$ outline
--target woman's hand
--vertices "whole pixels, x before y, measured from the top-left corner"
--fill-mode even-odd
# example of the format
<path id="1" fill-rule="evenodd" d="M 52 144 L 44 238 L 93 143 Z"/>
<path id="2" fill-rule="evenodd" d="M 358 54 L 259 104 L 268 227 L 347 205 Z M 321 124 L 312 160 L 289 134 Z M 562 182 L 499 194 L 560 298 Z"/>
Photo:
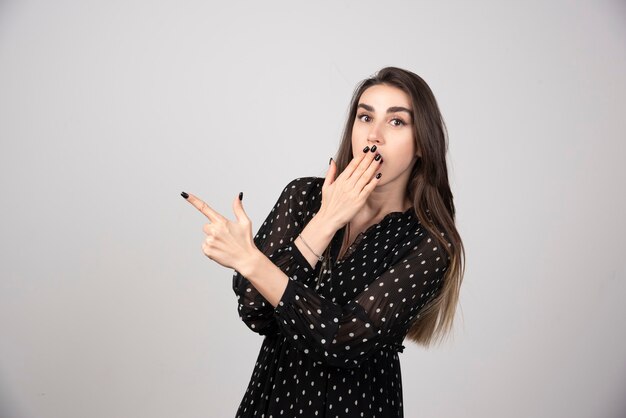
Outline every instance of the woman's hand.
<path id="1" fill-rule="evenodd" d="M 367 147 L 365 151 L 354 157 L 343 172 L 334 180 L 338 168 L 333 159 L 322 187 L 322 203 L 318 213 L 339 229 L 349 222 L 364 205 L 368 197 L 379 182 L 380 176 L 375 175 L 382 162 L 382 155 L 377 161 L 375 158 L 377 154 Z M 375 150 L 376 146 L 371 147 Z"/>
<path id="2" fill-rule="evenodd" d="M 235 198 L 233 205 L 233 210 L 237 218 L 236 222 L 231 221 L 214 210 L 203 201 L 192 194 L 187 194 L 183 192 L 183 196 L 211 221 L 203 226 L 203 231 L 207 236 L 202 245 L 202 250 L 207 257 L 225 267 L 234 269 L 239 271 L 238 267 L 244 265 L 259 251 L 254 243 L 252 233 L 252 223 L 243 208 L 241 197 Z"/>

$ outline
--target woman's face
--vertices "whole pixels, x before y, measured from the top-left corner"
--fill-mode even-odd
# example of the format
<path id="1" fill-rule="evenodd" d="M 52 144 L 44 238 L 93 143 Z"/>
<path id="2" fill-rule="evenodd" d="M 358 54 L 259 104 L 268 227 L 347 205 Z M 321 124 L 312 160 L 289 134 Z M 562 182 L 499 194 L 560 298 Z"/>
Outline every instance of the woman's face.
<path id="1" fill-rule="evenodd" d="M 381 154 L 384 161 L 377 172 L 383 173 L 378 186 L 404 176 L 407 181 L 414 163 L 417 159 L 415 142 L 413 136 L 413 111 L 409 96 L 399 88 L 381 84 L 369 87 L 362 94 L 358 102 L 357 112 L 352 131 L 352 151 L 354 156 L 360 154 L 365 146 L 377 145 L 376 152 Z"/>

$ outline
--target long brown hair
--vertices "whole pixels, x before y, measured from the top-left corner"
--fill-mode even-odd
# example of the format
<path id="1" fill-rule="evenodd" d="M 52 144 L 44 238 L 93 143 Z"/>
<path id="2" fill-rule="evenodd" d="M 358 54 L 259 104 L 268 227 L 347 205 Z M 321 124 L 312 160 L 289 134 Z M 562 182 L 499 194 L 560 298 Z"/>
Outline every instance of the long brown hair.
<path id="1" fill-rule="evenodd" d="M 435 98 L 430 88 L 422 78 L 412 72 L 395 67 L 385 67 L 372 76 L 360 82 L 354 91 L 336 160 L 338 176 L 353 158 L 351 141 L 353 125 L 356 117 L 358 102 L 363 92 L 371 86 L 383 84 L 399 88 L 410 97 L 414 114 L 413 133 L 416 149 L 421 151 L 421 156 L 413 166 L 407 186 L 407 194 L 412 201 L 419 221 L 440 243 L 441 247 L 446 249 L 450 260 L 443 279 L 441 292 L 425 306 L 407 333 L 407 338 L 417 343 L 427 347 L 434 341 L 440 342 L 451 331 L 459 297 L 460 289 L 465 267 L 465 253 L 463 244 L 455 225 L 455 209 L 449 184 L 446 160 L 447 145 L 447 130 Z"/>

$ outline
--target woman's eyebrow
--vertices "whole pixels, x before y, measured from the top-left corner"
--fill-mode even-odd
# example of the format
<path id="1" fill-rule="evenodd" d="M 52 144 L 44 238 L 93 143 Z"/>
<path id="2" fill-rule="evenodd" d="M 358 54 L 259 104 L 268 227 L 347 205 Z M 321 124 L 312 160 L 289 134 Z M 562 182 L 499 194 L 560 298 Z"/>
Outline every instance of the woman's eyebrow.
<path id="1" fill-rule="evenodd" d="M 401 106 L 394 106 L 387 109 L 387 114 L 401 111 L 406 112 L 411 116 L 412 119 L 413 115 L 413 114 L 411 110 Z M 357 108 L 363 108 L 366 110 L 373 112 L 374 108 L 371 106 L 364 103 L 359 103 Z"/>
<path id="2" fill-rule="evenodd" d="M 407 112 L 412 118 L 413 114 L 411 110 L 401 106 L 395 106 L 387 109 L 387 113 L 401 112 L 402 111 Z"/>

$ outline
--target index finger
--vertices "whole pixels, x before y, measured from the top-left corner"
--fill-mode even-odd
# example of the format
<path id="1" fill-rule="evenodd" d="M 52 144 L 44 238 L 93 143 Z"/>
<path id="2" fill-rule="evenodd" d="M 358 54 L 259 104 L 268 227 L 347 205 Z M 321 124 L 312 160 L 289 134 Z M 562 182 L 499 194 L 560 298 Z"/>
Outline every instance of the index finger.
<path id="1" fill-rule="evenodd" d="M 347 177 L 350 177 L 360 164 L 370 153 L 370 147 L 366 146 L 362 151 L 357 153 L 359 155 L 353 155 L 353 157 L 342 173 L 342 175 L 345 171 Z"/>
<path id="2" fill-rule="evenodd" d="M 207 204 L 202 200 L 192 194 L 188 193 L 188 197 L 185 199 L 187 200 L 202 213 L 212 222 L 216 222 L 217 220 L 221 220 L 225 219 L 224 217 L 214 210 Z"/>

